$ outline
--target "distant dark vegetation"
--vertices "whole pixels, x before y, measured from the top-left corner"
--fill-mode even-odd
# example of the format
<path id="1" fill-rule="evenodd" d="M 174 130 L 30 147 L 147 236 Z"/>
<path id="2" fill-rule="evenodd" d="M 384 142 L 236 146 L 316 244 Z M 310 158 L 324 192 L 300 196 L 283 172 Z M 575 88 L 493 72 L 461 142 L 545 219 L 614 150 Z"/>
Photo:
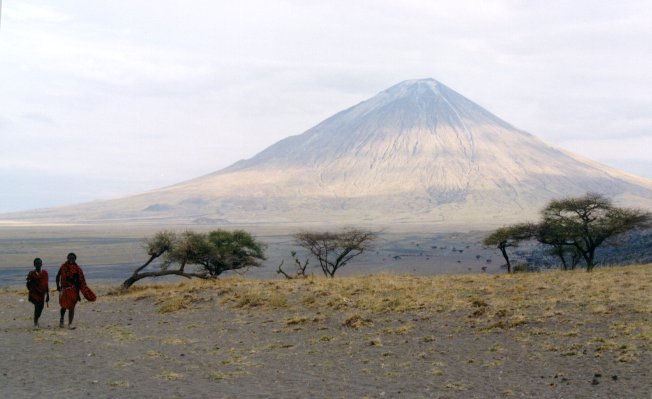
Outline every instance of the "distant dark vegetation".
<path id="1" fill-rule="evenodd" d="M 595 193 L 589 193 L 581 197 L 571 197 L 551 201 L 541 212 L 541 220 L 537 223 L 521 223 L 499 228 L 484 239 L 483 245 L 494 246 L 500 250 L 505 260 L 508 273 L 514 271 L 527 271 L 545 268 L 559 267 L 565 270 L 585 267 L 589 272 L 597 265 L 613 265 L 637 263 L 646 263 L 652 260 L 652 233 L 650 229 L 652 214 L 642 210 L 615 206 L 610 199 Z M 513 264 L 508 248 L 522 247 L 524 243 L 529 249 L 510 250 L 516 255 L 522 258 L 525 262 Z"/>
<path id="2" fill-rule="evenodd" d="M 644 229 L 623 234 L 611 242 L 609 242 L 596 250 L 596 267 L 607 266 L 619 266 L 635 264 L 643 264 L 652 263 L 652 229 Z M 559 258 L 548 253 L 548 247 L 534 242 L 524 243 L 513 251 L 511 256 L 516 264 L 527 264 L 528 270 L 532 271 L 561 268 Z"/>

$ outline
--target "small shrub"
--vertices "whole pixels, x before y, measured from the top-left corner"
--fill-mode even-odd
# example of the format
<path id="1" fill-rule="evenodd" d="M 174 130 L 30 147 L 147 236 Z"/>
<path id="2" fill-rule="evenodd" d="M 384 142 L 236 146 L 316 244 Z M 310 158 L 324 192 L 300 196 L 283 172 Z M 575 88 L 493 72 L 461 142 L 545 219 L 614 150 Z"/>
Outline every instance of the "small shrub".
<path id="1" fill-rule="evenodd" d="M 356 314 L 353 315 L 348 317 L 347 318 L 343 323 L 343 326 L 349 327 L 354 329 L 358 329 L 367 325 L 371 323 L 371 319 L 366 319 Z"/>
<path id="2" fill-rule="evenodd" d="M 242 308 L 249 308 L 261 306 L 265 303 L 264 299 L 260 292 L 254 291 L 250 291 L 242 294 L 236 302 L 235 306 Z"/>

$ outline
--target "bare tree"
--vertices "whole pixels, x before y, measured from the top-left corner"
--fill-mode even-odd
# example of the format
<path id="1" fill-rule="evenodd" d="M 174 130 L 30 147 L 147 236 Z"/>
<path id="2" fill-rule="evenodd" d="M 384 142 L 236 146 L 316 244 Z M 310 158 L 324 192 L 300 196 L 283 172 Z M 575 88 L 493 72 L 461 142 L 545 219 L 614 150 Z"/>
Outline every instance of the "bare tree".
<path id="1" fill-rule="evenodd" d="M 296 270 L 295 275 L 290 275 L 282 269 L 283 263 L 284 265 L 284 260 L 282 260 L 278 267 L 277 272 L 278 274 L 282 274 L 286 279 L 303 278 L 307 278 L 306 270 L 309 263 L 309 258 L 302 264 L 298 257 L 296 251 L 291 251 L 291 256 L 293 259 Z"/>
<path id="2" fill-rule="evenodd" d="M 344 266 L 353 258 L 361 254 L 366 250 L 370 249 L 373 242 L 377 238 L 377 234 L 371 231 L 351 228 L 342 230 L 338 232 L 302 232 L 294 235 L 298 245 L 308 250 L 312 255 L 316 257 L 325 276 L 333 278 L 338 269 Z"/>

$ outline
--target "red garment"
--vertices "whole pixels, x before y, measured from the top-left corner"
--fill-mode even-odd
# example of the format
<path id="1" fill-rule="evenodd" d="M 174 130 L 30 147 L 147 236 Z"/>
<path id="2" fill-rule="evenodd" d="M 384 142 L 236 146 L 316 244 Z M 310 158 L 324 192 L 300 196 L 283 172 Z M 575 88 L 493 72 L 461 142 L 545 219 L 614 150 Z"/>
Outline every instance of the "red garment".
<path id="1" fill-rule="evenodd" d="M 29 301 L 35 304 L 43 304 L 45 300 L 46 293 L 50 292 L 49 291 L 48 280 L 48 274 L 46 270 L 37 271 L 33 270 L 28 273 L 27 278 L 27 287 L 29 291 L 28 298 Z"/>
<path id="2" fill-rule="evenodd" d="M 96 301 L 96 294 L 92 291 L 88 285 L 85 285 L 80 288 L 81 293 L 87 301 L 92 302 Z"/>
<path id="3" fill-rule="evenodd" d="M 74 309 L 76 304 L 80 300 L 79 291 L 81 287 L 86 285 L 84 275 L 82 269 L 75 263 L 65 262 L 67 263 L 62 264 L 59 270 L 57 277 L 61 290 L 59 296 L 59 303 L 62 309 Z M 74 284 L 76 279 L 78 279 L 78 285 Z"/>

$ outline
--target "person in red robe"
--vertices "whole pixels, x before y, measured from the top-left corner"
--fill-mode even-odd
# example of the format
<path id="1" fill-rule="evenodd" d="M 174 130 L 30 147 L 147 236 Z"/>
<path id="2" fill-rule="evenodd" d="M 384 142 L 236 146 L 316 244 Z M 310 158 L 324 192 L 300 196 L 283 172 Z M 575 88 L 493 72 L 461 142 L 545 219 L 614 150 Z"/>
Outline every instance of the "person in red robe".
<path id="1" fill-rule="evenodd" d="M 39 257 L 33 260 L 34 269 L 28 273 L 26 285 L 28 290 L 28 301 L 34 304 L 34 315 L 33 320 L 35 329 L 39 329 L 39 319 L 46 303 L 49 302 L 49 291 L 48 274 L 46 270 L 42 270 L 42 261 Z"/>
<path id="2" fill-rule="evenodd" d="M 68 328 L 75 329 L 72 325 L 75 312 L 75 307 L 78 301 L 81 301 L 80 290 L 86 284 L 83 272 L 80 266 L 76 262 L 76 255 L 70 252 L 67 256 L 67 261 L 61 265 L 56 277 L 57 292 L 59 290 L 60 318 L 59 327 L 64 328 L 64 318 L 66 310 L 68 310 Z"/>

